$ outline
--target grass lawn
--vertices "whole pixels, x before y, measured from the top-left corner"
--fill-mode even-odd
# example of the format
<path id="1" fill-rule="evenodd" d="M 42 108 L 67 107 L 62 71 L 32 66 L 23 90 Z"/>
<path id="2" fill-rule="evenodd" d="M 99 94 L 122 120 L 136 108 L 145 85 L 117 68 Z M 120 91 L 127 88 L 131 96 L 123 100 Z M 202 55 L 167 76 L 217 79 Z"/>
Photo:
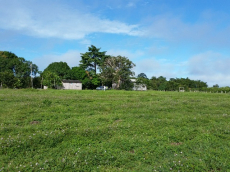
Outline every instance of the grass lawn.
<path id="1" fill-rule="evenodd" d="M 135 91 L 98 91 L 46 90 L 24 89 L 20 90 L 2 89 L 0 93 L 0 171 L 226 171 L 230 170 L 230 94 L 162 92 L 152 91 L 141 92 Z"/>

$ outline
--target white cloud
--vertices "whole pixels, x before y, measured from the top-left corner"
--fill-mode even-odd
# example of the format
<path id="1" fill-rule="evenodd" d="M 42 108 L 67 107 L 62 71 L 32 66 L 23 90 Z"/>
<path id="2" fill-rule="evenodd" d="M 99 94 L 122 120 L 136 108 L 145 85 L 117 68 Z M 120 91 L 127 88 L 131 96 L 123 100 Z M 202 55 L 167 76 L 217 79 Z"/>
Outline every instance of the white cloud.
<path id="1" fill-rule="evenodd" d="M 176 77 L 176 65 L 167 61 L 159 59 L 152 58 L 148 58 L 146 59 L 142 59 L 137 62 L 137 65 L 134 70 L 135 70 L 135 74 L 137 75 L 141 73 L 144 73 L 150 78 L 154 76 L 159 77 L 159 76 L 163 76 L 167 78 L 167 79 Z"/>
<path id="2" fill-rule="evenodd" d="M 107 54 L 115 56 L 119 55 L 127 57 L 137 66 L 132 70 L 134 71 L 136 76 L 141 73 L 145 73 L 150 79 L 153 76 L 160 77 L 158 76 L 163 76 L 167 78 L 167 79 L 185 76 L 187 73 L 184 72 L 185 69 L 187 64 L 184 62 L 178 62 L 165 59 L 157 59 L 148 54 L 148 52 L 146 51 L 137 50 L 133 52 L 125 50 L 116 50 L 112 49 L 107 51 Z"/>
<path id="3" fill-rule="evenodd" d="M 91 41 L 88 39 L 84 39 L 79 42 L 87 47 L 87 48 L 91 46 L 89 45 L 92 45 Z"/>
<path id="4" fill-rule="evenodd" d="M 154 57 L 148 57 L 147 59 L 143 51 L 142 55 L 132 59 L 132 61 L 137 65 L 134 69 L 136 76 L 141 73 L 145 73 L 150 79 L 153 75 L 157 77 L 162 76 L 166 77 L 167 79 L 174 78 L 185 78 L 187 77 L 194 80 L 200 80 L 206 82 L 209 86 L 213 86 L 214 84 L 218 84 L 221 86 L 230 86 L 230 70 L 229 66 L 230 62 L 230 58 L 220 53 L 213 52 L 210 51 L 203 53 L 192 56 L 188 61 L 181 61 L 162 59 L 157 59 Z M 130 52 L 125 52 L 124 54 L 132 56 Z"/>
<path id="5" fill-rule="evenodd" d="M 57 55 L 49 54 L 51 55 L 45 55 L 41 57 L 34 58 L 32 61 L 38 66 L 40 71 L 42 71 L 50 64 L 54 62 L 61 62 L 59 61 L 65 62 L 71 67 L 78 66 L 79 64 L 80 59 L 81 61 L 80 52 L 78 51 L 69 51 L 63 54 Z"/>
<path id="6" fill-rule="evenodd" d="M 213 20 L 207 20 L 205 17 L 203 20 L 202 16 L 194 22 L 184 22 L 181 16 L 176 16 L 172 14 L 166 14 L 164 15 L 158 15 L 147 19 L 142 23 L 145 27 L 143 35 L 154 38 L 163 39 L 163 40 L 184 43 L 190 43 L 194 42 L 199 45 L 206 46 L 211 45 L 215 45 L 227 47 L 230 45 L 230 32 L 229 28 L 230 28 L 229 22 L 226 23 L 226 20 L 217 19 L 212 17 Z"/>
<path id="7" fill-rule="evenodd" d="M 97 32 L 109 33 L 116 34 L 139 35 L 138 26 L 136 25 L 131 25 L 118 21 L 100 18 L 100 16 L 93 14 L 80 11 L 81 7 L 80 6 L 74 9 L 71 7 L 66 6 L 62 4 L 58 4 L 57 1 L 54 4 L 53 1 L 48 1 L 44 3 L 44 1 L 39 2 L 31 1 L 20 1 L 10 0 L 8 1 L 1 1 L 0 12 L 0 28 L 4 29 L 17 30 L 22 33 L 28 35 L 39 37 L 50 37 L 66 39 L 83 39 L 86 35 Z"/>
<path id="8" fill-rule="evenodd" d="M 178 17 L 176 17 L 172 15 L 158 15 L 148 20 L 149 23 L 150 21 L 150 25 L 146 30 L 146 35 L 150 36 L 157 38 L 161 38 L 169 40 L 177 40 L 182 38 L 184 39 L 193 37 L 194 33 L 196 33 L 196 37 L 204 34 L 205 32 L 207 35 L 207 30 L 209 27 L 204 24 L 196 25 L 198 24 L 185 23 Z"/>
<path id="9" fill-rule="evenodd" d="M 209 86 L 213 86 L 214 84 L 218 84 L 221 86 L 230 86 L 230 70 L 229 66 L 230 62 L 230 57 L 226 57 L 220 53 L 209 51 L 207 52 L 195 55 L 189 59 L 188 64 L 188 71 L 191 78 L 195 79 L 199 79 L 208 83 Z"/>

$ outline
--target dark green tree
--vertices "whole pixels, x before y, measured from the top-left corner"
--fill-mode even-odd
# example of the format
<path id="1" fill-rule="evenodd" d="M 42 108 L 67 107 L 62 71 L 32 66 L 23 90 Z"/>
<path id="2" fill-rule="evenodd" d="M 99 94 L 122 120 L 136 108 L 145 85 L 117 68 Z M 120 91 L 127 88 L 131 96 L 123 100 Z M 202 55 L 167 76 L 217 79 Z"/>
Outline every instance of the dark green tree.
<path id="1" fill-rule="evenodd" d="M 207 83 L 199 80 L 195 81 L 188 78 L 170 78 L 168 82 L 165 77 L 161 76 L 159 77 L 152 77 L 149 81 L 150 88 L 154 90 L 161 90 L 176 91 L 180 88 L 178 87 L 185 87 L 183 88 L 187 91 L 192 90 L 205 90 L 203 89 L 207 88 Z"/>
<path id="2" fill-rule="evenodd" d="M 8 76 L 10 81 L 15 82 L 14 85 L 13 83 L 14 87 L 21 88 L 30 87 L 31 85 L 31 81 L 30 79 L 32 73 L 32 76 L 36 76 L 38 69 L 37 65 L 33 64 L 31 63 L 33 62 L 28 61 L 21 57 L 18 57 L 13 53 L 6 51 L 0 51 L 0 71 L 5 77 Z M 8 82 L 4 82 L 9 84 L 7 85 L 6 83 L 5 86 L 8 87 L 12 87 L 12 85 Z M 15 79 L 12 80 L 12 75 Z M 32 68 L 32 72 L 31 74 L 31 70 Z"/>
<path id="3" fill-rule="evenodd" d="M 179 89 L 179 85 L 176 81 L 176 79 L 172 78 L 171 77 L 167 83 L 166 90 L 171 91 L 177 91 Z"/>
<path id="4" fill-rule="evenodd" d="M 72 67 L 70 74 L 71 75 L 71 79 L 76 80 L 80 80 L 81 81 L 88 77 L 87 73 L 83 68 L 79 67 Z"/>
<path id="5" fill-rule="evenodd" d="M 141 73 L 139 74 L 138 74 L 137 78 L 143 78 L 148 79 L 147 75 L 145 73 Z"/>
<path id="6" fill-rule="evenodd" d="M 213 85 L 213 87 L 219 88 L 219 86 L 220 85 L 217 84 Z"/>
<path id="7" fill-rule="evenodd" d="M 14 72 L 15 71 L 15 67 L 18 60 L 18 57 L 13 53 L 6 51 L 0 51 L 0 72 L 10 71 Z"/>
<path id="8" fill-rule="evenodd" d="M 158 90 L 166 90 L 167 86 L 167 81 L 165 77 L 161 76 L 157 78 L 157 82 Z"/>
<path id="9" fill-rule="evenodd" d="M 98 67 L 100 68 L 104 62 L 106 58 L 110 57 L 104 54 L 106 54 L 106 51 L 102 52 L 100 52 L 100 48 L 96 48 L 94 45 L 90 45 L 92 46 L 88 48 L 88 52 L 84 53 L 81 53 L 81 58 L 82 58 L 80 62 L 80 67 L 88 71 L 94 71 L 95 75 L 97 73 L 97 69 Z"/>
<path id="10" fill-rule="evenodd" d="M 150 83 L 148 78 L 147 78 L 146 74 L 142 73 L 141 73 L 137 76 L 136 83 L 138 84 L 142 84 L 147 86 L 147 89 L 151 89 Z"/>
<path id="11" fill-rule="evenodd" d="M 54 72 L 48 70 L 44 71 L 41 75 L 42 79 L 42 85 L 44 86 L 48 86 L 50 88 L 56 88 L 56 86 L 61 85 L 62 85 L 61 80 L 61 78 Z"/>
<path id="12" fill-rule="evenodd" d="M 157 81 L 157 77 L 153 76 L 149 81 L 149 88 L 153 90 L 158 90 Z"/>
<path id="13" fill-rule="evenodd" d="M 21 83 L 19 79 L 15 77 L 12 71 L 6 71 L 4 72 L 0 72 L 0 87 L 10 88 L 14 88 L 22 86 L 21 85 Z"/>
<path id="14" fill-rule="evenodd" d="M 80 80 L 82 83 L 83 89 L 94 89 L 98 86 L 99 86 L 101 81 L 100 80 L 98 76 L 99 75 L 97 75 L 92 71 L 87 71 L 85 70 L 81 67 L 73 67 L 70 73 L 71 79 L 78 80 Z"/>
<path id="15" fill-rule="evenodd" d="M 42 77 L 41 76 L 37 76 L 33 78 L 33 88 L 42 88 L 42 84 L 41 86 L 42 82 Z"/>
<path id="16" fill-rule="evenodd" d="M 44 71 L 45 72 L 50 71 L 50 72 L 55 74 L 59 77 L 61 78 L 59 79 L 71 79 L 69 78 L 70 68 L 66 62 L 54 62 L 50 64 L 49 65 Z"/>

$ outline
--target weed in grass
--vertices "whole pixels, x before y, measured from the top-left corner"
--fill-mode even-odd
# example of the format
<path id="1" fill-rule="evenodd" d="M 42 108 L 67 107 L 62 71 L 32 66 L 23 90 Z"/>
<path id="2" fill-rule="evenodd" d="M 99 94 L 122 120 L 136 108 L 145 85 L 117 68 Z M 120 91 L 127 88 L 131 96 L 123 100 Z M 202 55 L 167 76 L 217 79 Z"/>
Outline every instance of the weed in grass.
<path id="1" fill-rule="evenodd" d="M 52 103 L 52 101 L 45 99 L 43 102 L 44 105 L 46 106 L 50 106 Z"/>

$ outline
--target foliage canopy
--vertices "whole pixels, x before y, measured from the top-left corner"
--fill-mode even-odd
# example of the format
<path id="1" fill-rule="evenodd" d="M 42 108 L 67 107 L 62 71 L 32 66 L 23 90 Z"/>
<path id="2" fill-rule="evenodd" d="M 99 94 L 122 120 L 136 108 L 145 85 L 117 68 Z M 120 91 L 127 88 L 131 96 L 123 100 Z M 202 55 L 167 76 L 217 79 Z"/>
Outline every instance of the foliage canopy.
<path id="1" fill-rule="evenodd" d="M 88 52 L 84 53 L 81 53 L 81 58 L 82 58 L 80 62 L 80 67 L 81 67 L 86 70 L 89 71 L 94 71 L 96 75 L 97 71 L 97 67 L 101 67 L 105 60 L 105 59 L 109 57 L 110 56 L 105 55 L 106 53 L 106 51 L 102 52 L 100 52 L 100 48 L 98 48 L 93 45 L 90 46 L 92 47 L 88 47 Z"/>
<path id="2" fill-rule="evenodd" d="M 1 86 L 11 88 L 24 88 L 29 87 L 31 86 L 30 75 L 36 76 L 36 75 L 38 71 L 38 66 L 30 61 L 28 61 L 21 57 L 16 56 L 15 54 L 7 51 L 0 51 L 0 78 Z"/>
<path id="3" fill-rule="evenodd" d="M 107 82 L 109 81 L 116 84 L 115 88 L 118 89 L 122 88 L 123 87 L 125 89 L 131 89 L 129 88 L 133 86 L 132 85 L 129 77 L 134 75 L 134 73 L 132 70 L 132 68 L 136 65 L 126 57 L 120 56 L 114 57 L 116 56 L 112 56 L 108 58 L 107 58 L 101 68 L 101 72 L 100 76 L 102 80 L 102 81 Z"/>
<path id="4" fill-rule="evenodd" d="M 62 62 L 63 61 L 59 62 L 54 62 L 48 65 L 48 66 L 44 71 L 44 72 L 49 71 L 56 74 L 58 76 L 62 79 L 67 79 L 68 76 L 70 71 L 70 68 L 66 62 Z"/>

